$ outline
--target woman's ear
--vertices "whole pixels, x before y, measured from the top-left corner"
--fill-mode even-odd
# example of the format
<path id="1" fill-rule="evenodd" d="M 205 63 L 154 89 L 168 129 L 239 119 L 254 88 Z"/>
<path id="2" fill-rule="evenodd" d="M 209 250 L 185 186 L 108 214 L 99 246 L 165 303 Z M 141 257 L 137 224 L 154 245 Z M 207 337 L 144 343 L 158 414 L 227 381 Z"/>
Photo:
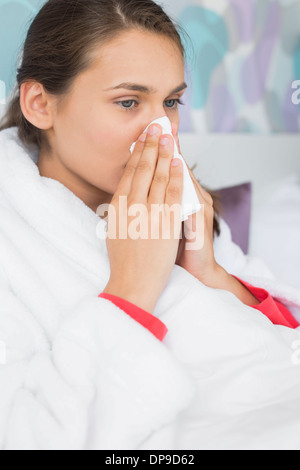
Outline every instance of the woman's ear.
<path id="1" fill-rule="evenodd" d="M 30 82 L 25 82 L 21 84 L 20 91 L 20 106 L 23 114 L 26 119 L 37 128 L 45 130 L 50 129 L 53 125 L 53 97 L 51 98 L 49 94 L 45 92 L 43 85 L 40 84 L 35 81 Z"/>

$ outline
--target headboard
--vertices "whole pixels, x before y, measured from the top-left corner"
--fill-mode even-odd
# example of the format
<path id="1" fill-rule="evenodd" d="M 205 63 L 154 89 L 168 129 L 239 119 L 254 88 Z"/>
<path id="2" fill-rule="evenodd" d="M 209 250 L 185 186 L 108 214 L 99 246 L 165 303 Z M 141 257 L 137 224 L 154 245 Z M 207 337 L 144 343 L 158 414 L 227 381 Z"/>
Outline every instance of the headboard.
<path id="1" fill-rule="evenodd" d="M 205 185 L 212 189 L 218 189 L 236 185 L 247 182 L 253 182 L 253 204 L 258 205 L 262 198 L 266 199 L 270 191 L 286 176 L 296 174 L 300 179 L 300 136 L 291 134 L 256 135 L 244 134 L 208 134 L 204 135 L 185 133 L 180 133 L 179 137 L 182 154 L 191 169 L 197 162 L 197 166 L 194 172 L 195 176 Z"/>

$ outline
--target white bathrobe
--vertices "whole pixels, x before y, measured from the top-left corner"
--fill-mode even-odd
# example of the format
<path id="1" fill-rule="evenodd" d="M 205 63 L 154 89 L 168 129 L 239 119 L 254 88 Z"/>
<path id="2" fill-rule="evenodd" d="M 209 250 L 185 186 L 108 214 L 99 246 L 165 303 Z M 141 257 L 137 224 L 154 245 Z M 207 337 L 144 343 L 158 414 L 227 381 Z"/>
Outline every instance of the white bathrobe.
<path id="1" fill-rule="evenodd" d="M 0 449 L 166 449 L 300 449 L 300 331 L 274 325 L 257 310 L 245 305 L 231 293 L 207 287 L 182 268 L 175 266 L 154 313 L 168 328 L 169 332 L 163 342 L 108 300 L 97 297 L 108 283 L 110 268 L 105 239 L 101 241 L 97 235 L 98 224 L 105 223 L 67 188 L 57 181 L 40 176 L 37 166 L 38 148 L 24 147 L 18 139 L 16 127 L 0 132 Z M 229 272 L 259 287 L 265 288 L 300 318 L 300 291 L 277 280 L 260 259 L 245 256 L 232 241 L 229 227 L 221 220 L 222 236 L 215 239 L 215 259 Z"/>

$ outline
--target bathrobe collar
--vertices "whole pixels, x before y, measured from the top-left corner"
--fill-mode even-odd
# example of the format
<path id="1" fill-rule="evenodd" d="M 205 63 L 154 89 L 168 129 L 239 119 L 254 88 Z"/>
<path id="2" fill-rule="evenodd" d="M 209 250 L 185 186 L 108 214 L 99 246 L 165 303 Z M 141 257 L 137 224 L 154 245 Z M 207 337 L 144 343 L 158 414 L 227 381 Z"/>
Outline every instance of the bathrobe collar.
<path id="1" fill-rule="evenodd" d="M 106 223 L 72 192 L 57 180 L 40 176 L 37 164 L 39 151 L 36 145 L 26 146 L 19 140 L 17 127 L 13 127 L 0 132 L 0 190 L 4 198 L 13 210 L 33 228 L 65 255 L 95 275 L 106 279 L 110 269 L 105 240 L 99 238 L 98 233 L 105 229 Z"/>

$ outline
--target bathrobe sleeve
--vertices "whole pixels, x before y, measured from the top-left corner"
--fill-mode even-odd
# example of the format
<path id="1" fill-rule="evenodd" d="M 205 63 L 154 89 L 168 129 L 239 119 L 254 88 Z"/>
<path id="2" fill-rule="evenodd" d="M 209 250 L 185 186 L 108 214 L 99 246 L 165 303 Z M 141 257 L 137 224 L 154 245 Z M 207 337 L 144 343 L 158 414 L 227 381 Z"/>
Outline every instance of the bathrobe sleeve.
<path id="1" fill-rule="evenodd" d="M 244 281 L 238 277 L 233 275 L 233 276 L 245 286 L 261 303 L 257 305 L 250 306 L 260 311 L 265 315 L 271 320 L 273 324 L 278 325 L 285 326 L 294 329 L 300 326 L 288 309 L 281 303 L 271 296 L 266 290 L 252 286 L 250 283 Z"/>
<path id="2" fill-rule="evenodd" d="M 291 313 L 284 305 L 272 297 L 266 290 L 252 286 L 251 284 L 244 281 L 236 276 L 232 275 L 234 277 L 239 281 L 260 301 L 259 305 L 249 306 L 258 310 L 271 320 L 273 324 L 284 326 L 295 329 L 300 326 Z M 99 297 L 106 298 L 112 302 L 150 331 L 162 342 L 168 331 L 167 327 L 158 319 L 149 313 L 133 304 L 117 296 L 102 293 Z"/>
<path id="3" fill-rule="evenodd" d="M 24 302 L 16 296 L 8 278 L 3 276 L 0 265 L 0 450 L 92 450 L 135 449 L 156 430 L 162 428 L 170 422 L 185 408 L 192 398 L 193 389 L 189 376 L 167 348 L 151 333 L 109 300 L 89 294 L 60 315 L 61 320 L 49 329 L 50 320 L 42 315 L 43 304 L 40 313 L 29 311 Z"/>
<path id="4" fill-rule="evenodd" d="M 157 317 L 142 309 L 132 303 L 125 300 L 117 296 L 112 295 L 110 294 L 102 293 L 98 296 L 101 298 L 105 298 L 113 302 L 117 306 L 134 319 L 150 331 L 159 341 L 163 341 L 168 331 L 166 325 L 160 321 Z"/>
<path id="5" fill-rule="evenodd" d="M 237 278 L 261 303 L 252 307 L 259 310 L 271 320 L 274 324 L 294 328 L 300 327 L 298 323 L 287 307 L 277 300 L 275 292 L 281 292 L 281 298 L 287 294 L 282 294 L 284 290 L 281 283 L 262 258 L 251 255 L 245 255 L 241 248 L 232 240 L 232 234 L 229 226 L 222 217 L 220 220 L 221 235 L 214 238 L 214 248 L 215 258 L 218 264 L 222 266 L 226 271 Z M 256 278 L 261 282 L 260 288 L 256 287 Z M 272 293 L 268 290 L 268 285 L 272 285 L 273 288 Z"/>

